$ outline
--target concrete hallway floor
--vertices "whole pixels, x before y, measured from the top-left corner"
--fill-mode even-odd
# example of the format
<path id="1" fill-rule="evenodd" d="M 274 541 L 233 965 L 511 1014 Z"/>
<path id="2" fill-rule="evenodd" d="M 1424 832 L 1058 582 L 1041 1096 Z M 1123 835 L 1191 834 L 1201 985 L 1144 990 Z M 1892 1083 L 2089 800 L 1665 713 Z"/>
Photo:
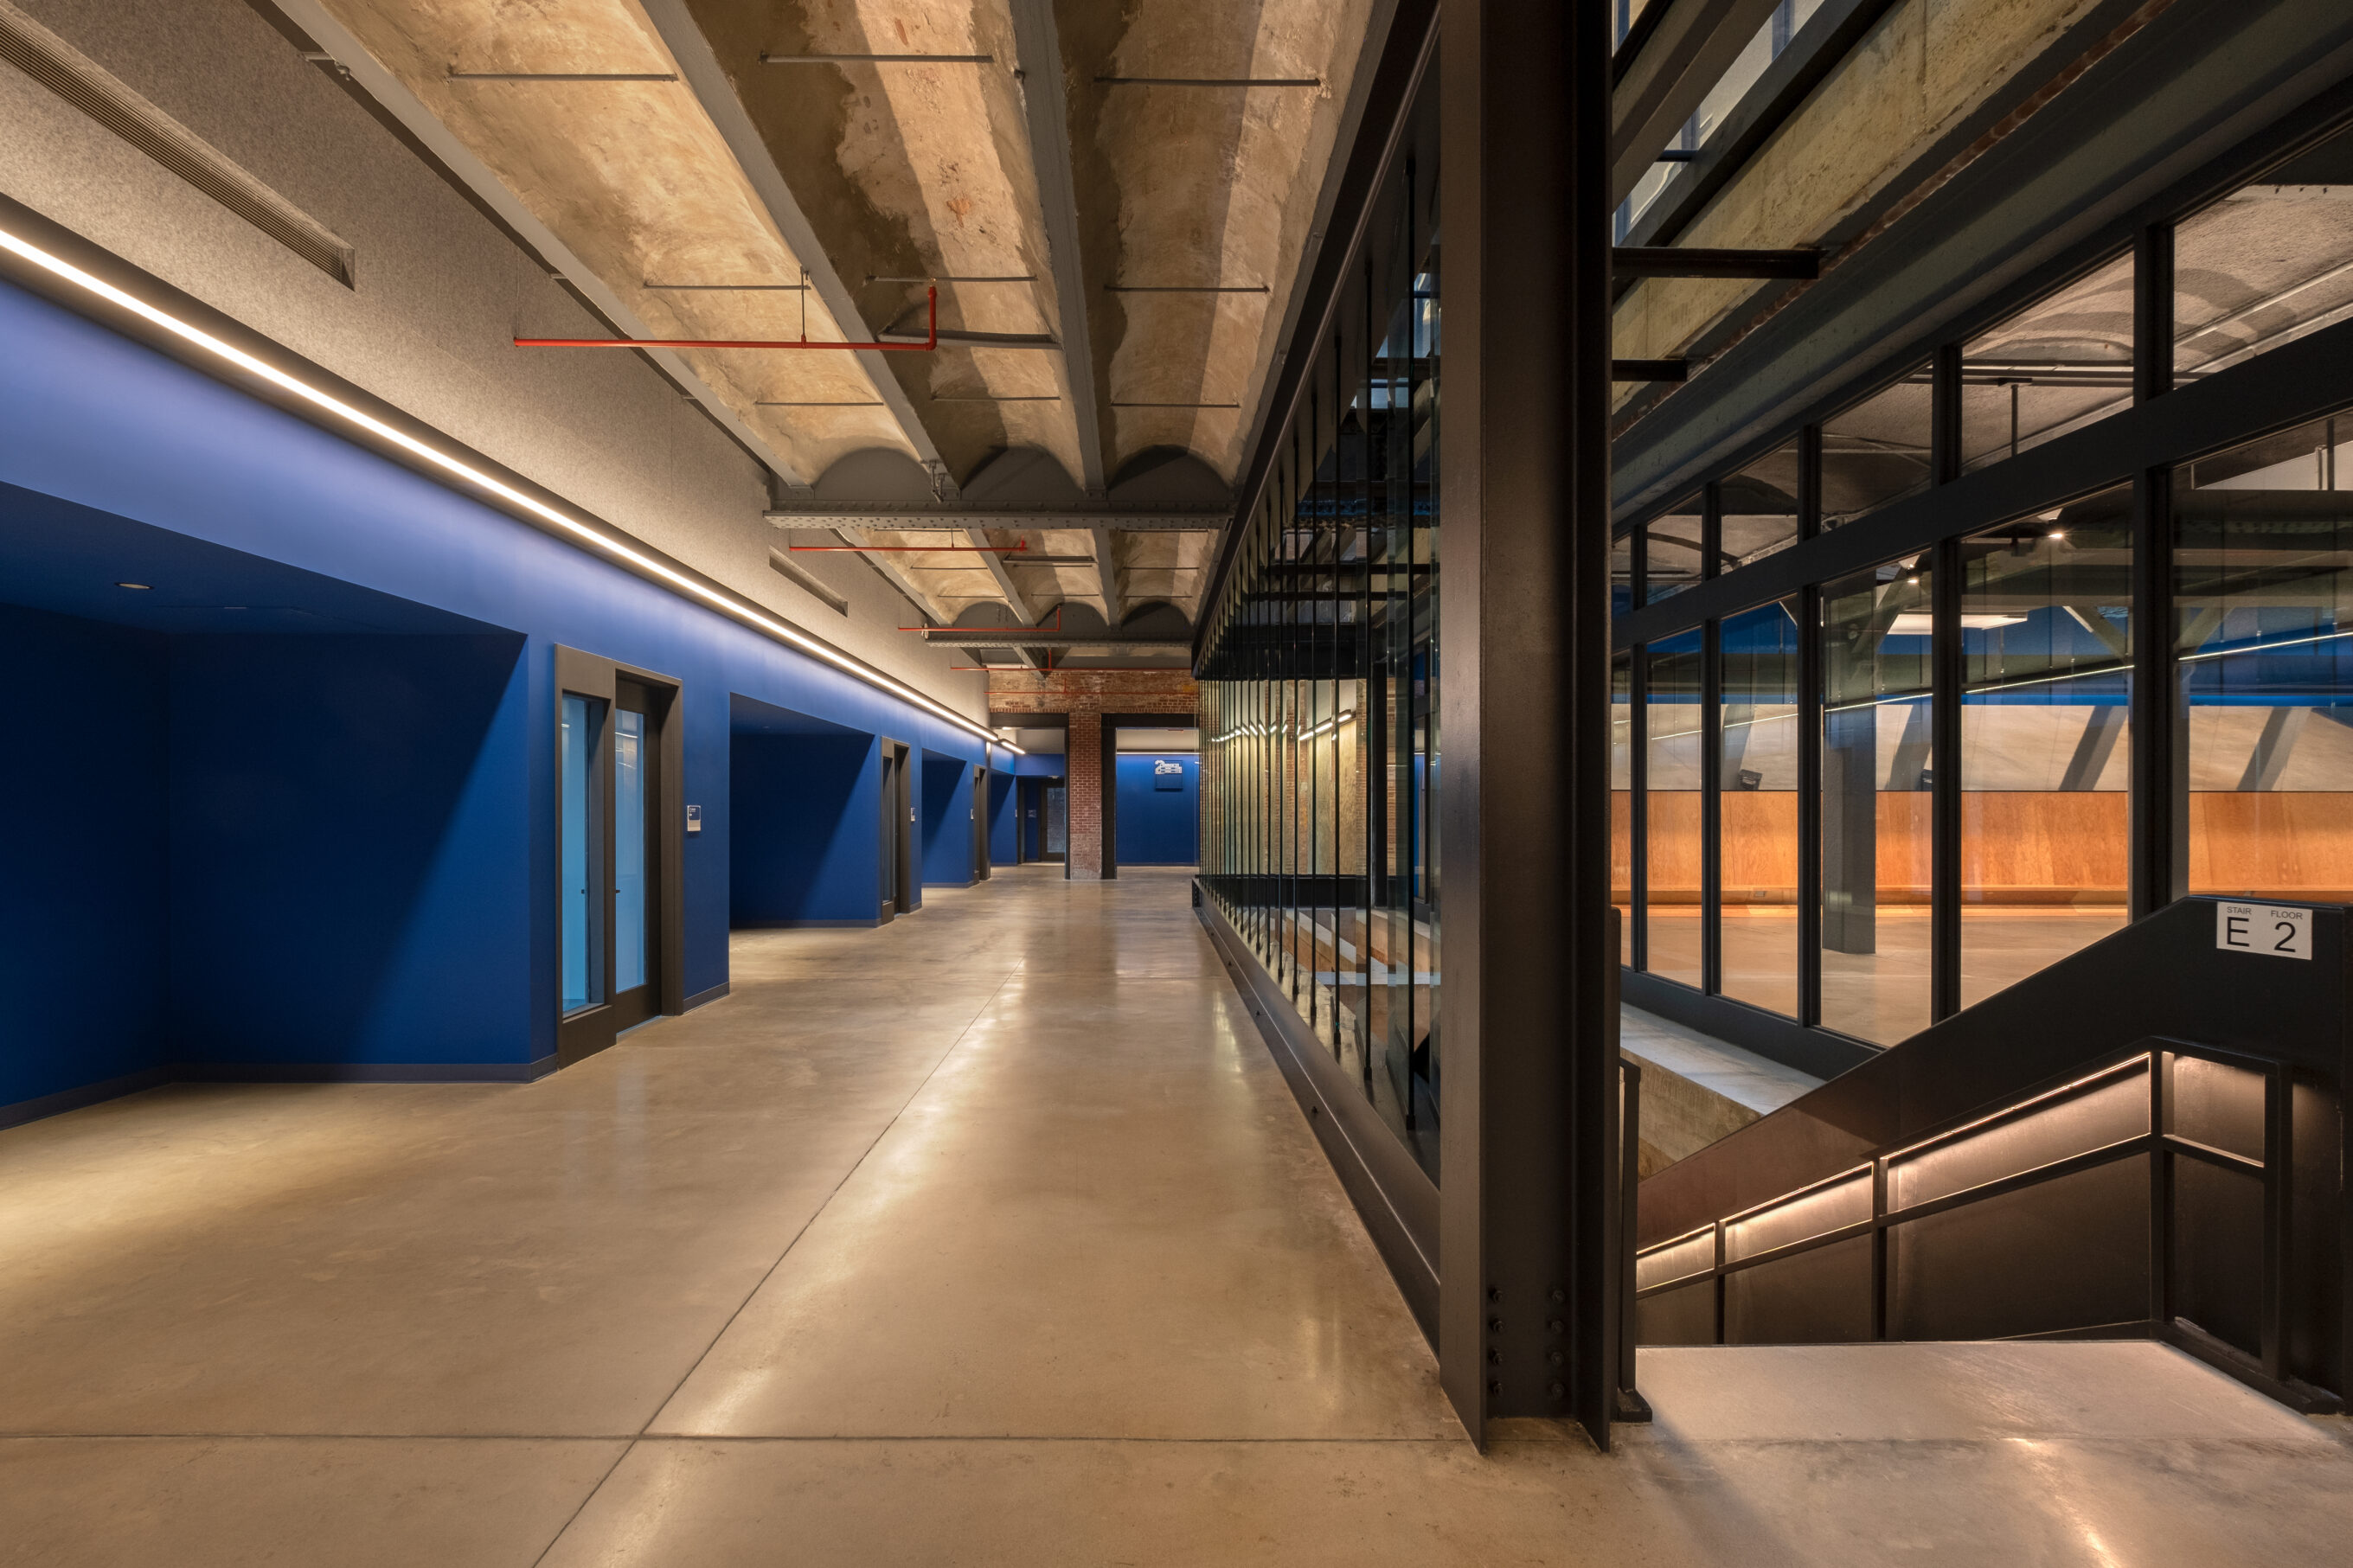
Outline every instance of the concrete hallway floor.
<path id="1" fill-rule="evenodd" d="M 533 1086 L 193 1086 L 159 1089 L 0 1134 L 0 1564 L 1134 1564 L 2300 1563 L 2332 1560 L 2353 1535 L 2353 1443 L 2152 1345 L 2035 1345 L 1644 1352 L 1641 1377 L 1662 1416 L 1606 1458 L 1569 1435 L 1535 1429 L 1473 1453 L 1438 1392 L 1433 1363 L 1192 916 L 1181 874 L 1146 871 L 1092 885 L 1028 867 L 969 890 L 929 889 L 923 911 L 880 931 L 743 933 L 733 942 L 733 995 Z"/>

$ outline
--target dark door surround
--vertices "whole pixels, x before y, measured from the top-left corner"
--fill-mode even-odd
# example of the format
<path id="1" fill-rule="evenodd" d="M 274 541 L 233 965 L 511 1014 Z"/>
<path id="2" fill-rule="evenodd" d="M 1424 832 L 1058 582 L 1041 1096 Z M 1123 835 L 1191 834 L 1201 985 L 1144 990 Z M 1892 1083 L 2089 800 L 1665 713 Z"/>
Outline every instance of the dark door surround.
<path id="1" fill-rule="evenodd" d="M 665 1012 L 660 1003 L 664 965 L 659 927 L 663 871 L 673 857 L 665 851 L 660 828 L 676 792 L 659 740 L 674 706 L 676 689 L 653 686 L 629 674 L 617 677 L 609 734 L 618 735 L 619 713 L 635 711 L 647 721 L 644 768 L 647 901 L 647 959 L 645 981 L 628 991 L 612 990 L 608 999 L 614 1013 L 613 1026 L 617 1035 Z M 608 841 L 617 863 L 619 850 L 618 779 L 612 779 L 606 814 L 613 835 Z M 617 973 L 617 918 L 607 920 L 608 948 L 613 966 L 607 973 Z M 615 766 L 609 742 L 604 758 L 608 768 Z M 607 884 L 614 884 L 617 866 L 608 868 Z M 619 889 L 612 885 L 607 898 L 617 901 Z"/>
<path id="2" fill-rule="evenodd" d="M 1100 749 L 1101 840 L 1100 878 L 1115 880 L 1118 871 L 1116 842 L 1118 733 L 1123 727 L 1162 730 L 1179 727 L 1178 720 L 1198 725 L 1198 714 L 1104 712 L 1100 715 Z"/>
<path id="3" fill-rule="evenodd" d="M 909 776 L 914 760 L 908 745 L 885 737 L 879 738 L 881 783 L 879 809 L 880 846 L 879 923 L 886 923 L 915 908 L 913 890 L 916 881 L 913 864 L 913 795 Z"/>
<path id="4" fill-rule="evenodd" d="M 971 841 L 973 874 L 975 882 L 989 879 L 992 870 L 988 841 L 989 819 L 987 808 L 991 788 L 992 770 L 987 766 L 976 764 L 972 769 Z"/>
<path id="5" fill-rule="evenodd" d="M 683 690 L 679 679 L 559 645 L 554 649 L 554 676 L 550 733 L 551 748 L 560 747 L 563 698 L 568 693 L 602 700 L 609 719 L 594 763 L 598 772 L 593 864 L 596 866 L 603 905 L 602 959 L 607 987 L 606 999 L 557 1017 L 557 1066 L 565 1068 L 612 1045 L 621 1030 L 649 1017 L 683 1012 L 683 811 L 678 805 L 683 775 Z M 641 690 L 649 724 L 651 764 L 648 804 L 649 978 L 642 995 L 627 1008 L 617 1005 L 608 987 L 614 970 L 614 895 L 610 872 L 613 827 L 611 720 L 624 679 Z M 564 858 L 561 760 L 552 768 L 557 839 L 555 866 Z M 560 934 L 562 918 L 560 901 L 554 919 Z M 553 882 L 548 891 L 561 900 Z"/>

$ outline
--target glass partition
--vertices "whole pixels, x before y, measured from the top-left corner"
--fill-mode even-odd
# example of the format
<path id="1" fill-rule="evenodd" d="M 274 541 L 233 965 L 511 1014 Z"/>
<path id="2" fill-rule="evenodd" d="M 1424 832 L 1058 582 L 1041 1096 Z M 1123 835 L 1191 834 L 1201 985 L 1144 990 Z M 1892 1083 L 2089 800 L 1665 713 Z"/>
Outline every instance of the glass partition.
<path id="1" fill-rule="evenodd" d="M 1202 662 L 1204 891 L 1285 993 L 1302 1026 L 1433 1179 L 1437 1173 L 1443 1067 L 1438 1023 L 1440 918 L 1435 803 L 1440 785 L 1439 495 L 1437 468 L 1440 331 L 1434 103 L 1412 110 L 1409 147 L 1378 197 L 1370 241 L 1343 289 L 1334 321 L 1272 442 L 1263 489 L 1240 528 L 1229 577 L 1208 617 Z"/>
<path id="2" fill-rule="evenodd" d="M 1928 363 L 1923 362 L 1885 387 L 1824 421 L 1821 427 L 1820 489 L 1821 522 L 1826 530 L 1848 524 L 1880 508 L 1926 489 L 1932 474 L 1933 382 Z"/>
<path id="3" fill-rule="evenodd" d="M 1611 668 L 1610 828 L 1611 899 L 1620 916 L 1620 963 L 1633 963 L 1635 908 L 1633 899 L 1632 834 L 1633 713 L 1631 704 L 1631 654 L 1617 655 Z"/>
<path id="4" fill-rule="evenodd" d="M 2132 404 L 2134 390 L 2134 261 L 2129 252 L 2046 297 L 1968 342 L 1963 349 L 1961 405 L 1962 468 L 1972 471 L 2101 419 Z"/>
<path id="5" fill-rule="evenodd" d="M 565 1014 L 603 1002 L 607 998 L 601 855 L 604 832 L 599 760 L 607 704 L 600 699 L 566 692 L 561 698 L 559 752 L 561 807 L 559 825 L 562 901 L 561 1007 Z"/>
<path id="6" fill-rule="evenodd" d="M 1652 604 L 1689 588 L 1702 580 L 1704 521 L 1701 497 L 1696 493 L 1650 521 L 1643 532 L 1646 555 L 1646 599 Z"/>
<path id="7" fill-rule="evenodd" d="M 1822 1025 L 1875 1044 L 1894 1044 L 1930 1022 L 1933 728 L 1931 681 L 1931 569 L 1921 560 L 1892 563 L 1831 583 L 1822 588 L 1823 693 L 1820 815 L 1822 896 L 1820 952 Z"/>
<path id="8" fill-rule="evenodd" d="M 1721 628 L 1722 700 L 1719 741 L 1720 989 L 1723 994 L 1795 1017 L 1799 1012 L 1798 884 L 1799 880 L 1798 739 L 1799 722 L 1798 605 L 1794 600 L 1767 605 L 1725 619 Z"/>
<path id="9" fill-rule="evenodd" d="M 2188 796 L 2188 886 L 2191 891 L 2323 901 L 2353 900 L 2353 492 L 2340 487 L 2353 476 L 2353 418 L 2318 421 L 2177 468 L 2173 499 L 2176 607 Z"/>
<path id="10" fill-rule="evenodd" d="M 2178 384 L 2216 374 L 2353 316 L 2353 132 L 2348 132 L 2263 174 L 2175 226 L 2173 375 Z"/>
<path id="11" fill-rule="evenodd" d="M 1961 545 L 1960 626 L 1964 663 L 1959 770 L 1962 854 L 1960 1002 L 1965 1007 L 2120 927 L 2128 919 L 2132 494 L 2127 485 L 1978 534 Z"/>
<path id="12" fill-rule="evenodd" d="M 648 862 L 647 715 L 621 708 L 613 714 L 614 879 L 614 990 L 624 993 L 645 984 L 648 974 Z"/>
<path id="13" fill-rule="evenodd" d="M 1703 731 L 1703 637 L 1696 629 L 1651 646 L 1648 653 L 1645 714 L 1646 817 L 1644 901 L 1649 972 L 1696 987 L 1702 984 Z"/>
<path id="14" fill-rule="evenodd" d="M 1762 559 L 1793 544 L 1799 535 L 1801 447 L 1792 440 L 1746 466 L 1718 487 L 1722 559 L 1718 572 L 1726 572 Z"/>

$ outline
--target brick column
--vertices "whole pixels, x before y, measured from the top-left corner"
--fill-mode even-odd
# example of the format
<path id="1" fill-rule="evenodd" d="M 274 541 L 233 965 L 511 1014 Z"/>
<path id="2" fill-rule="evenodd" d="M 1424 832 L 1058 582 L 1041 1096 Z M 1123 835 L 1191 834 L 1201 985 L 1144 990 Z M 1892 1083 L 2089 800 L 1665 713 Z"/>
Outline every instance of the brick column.
<path id="1" fill-rule="evenodd" d="M 1103 832 L 1102 721 L 1098 711 L 1069 713 L 1065 766 L 1067 794 L 1066 875 L 1073 880 L 1100 880 L 1103 859 Z"/>

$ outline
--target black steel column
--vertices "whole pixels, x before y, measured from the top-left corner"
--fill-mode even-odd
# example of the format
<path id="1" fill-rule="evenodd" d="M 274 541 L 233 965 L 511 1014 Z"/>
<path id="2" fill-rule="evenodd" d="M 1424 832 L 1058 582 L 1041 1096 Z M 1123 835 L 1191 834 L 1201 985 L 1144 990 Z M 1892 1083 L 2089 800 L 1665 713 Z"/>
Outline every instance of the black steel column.
<path id="1" fill-rule="evenodd" d="M 2173 606 L 2173 535 L 2169 470 L 2140 473 L 2135 480 L 2131 620 L 2129 900 L 2130 918 L 2140 919 L 2179 897 L 2187 886 L 2187 804 L 2183 721 L 2179 713 L 2177 620 Z M 2144 228 L 2136 242 L 2136 402 L 2147 402 L 2170 391 L 2172 381 L 2174 265 L 2173 228 L 2168 224 Z"/>
<path id="2" fill-rule="evenodd" d="M 1931 1019 L 1938 1021 L 1960 1010 L 1962 826 L 1962 700 L 1965 668 L 1960 621 L 1962 586 L 1958 542 L 1947 539 L 1933 552 L 1932 604 L 1932 788 Z"/>
<path id="3" fill-rule="evenodd" d="M 1116 879 L 1118 866 L 1116 849 L 1117 770 L 1117 744 L 1118 724 L 1115 716 L 1107 713 L 1101 716 L 1099 722 L 1099 767 L 1100 818 L 1099 876 L 1103 880 Z M 1066 859 L 1068 855 L 1068 830 L 1066 825 Z"/>
<path id="4" fill-rule="evenodd" d="M 1609 997 L 1609 554 L 1608 466 L 1610 66 L 1608 0 L 1449 0 L 1441 11 L 1446 425 L 1440 439 L 1447 543 L 1440 584 L 1447 670 L 1440 703 L 1447 753 L 1440 809 L 1447 1115 L 1442 1160 L 1440 1354 L 1443 1387 L 1474 1438 L 1499 1416 L 1572 1417 L 1606 1443 L 1615 1377 L 1615 1025 Z"/>
<path id="5" fill-rule="evenodd" d="M 2173 533 L 2169 472 L 2159 470 L 2138 475 L 2135 483 L 2131 628 L 2133 669 L 2130 694 L 2130 916 L 2137 921 L 2162 908 L 2186 891 L 2188 820 L 2184 763 L 2186 735 L 2179 705 L 2176 616 L 2173 607 Z"/>

